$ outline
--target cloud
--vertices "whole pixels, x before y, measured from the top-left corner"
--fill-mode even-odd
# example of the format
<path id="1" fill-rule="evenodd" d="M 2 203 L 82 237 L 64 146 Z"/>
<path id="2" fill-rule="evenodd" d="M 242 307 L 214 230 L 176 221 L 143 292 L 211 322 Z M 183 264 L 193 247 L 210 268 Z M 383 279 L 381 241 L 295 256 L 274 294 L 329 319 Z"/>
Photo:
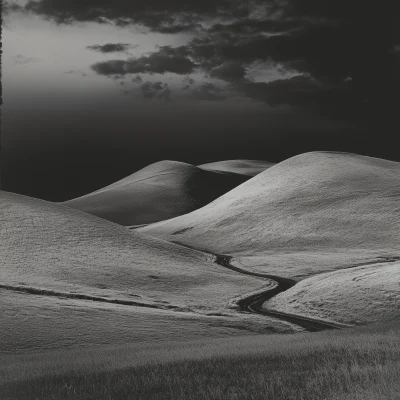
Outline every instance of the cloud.
<path id="1" fill-rule="evenodd" d="M 267 37 L 255 34 L 245 36 L 239 35 L 229 35 L 222 37 L 218 34 L 193 40 L 188 47 L 192 58 L 204 65 L 208 64 L 214 68 L 222 63 L 226 65 L 235 65 L 240 78 L 240 65 L 247 65 L 257 61 L 268 61 L 281 64 L 288 70 L 294 70 L 300 73 L 311 73 L 314 77 L 328 81 L 344 79 L 349 74 L 351 67 L 348 60 L 354 50 L 347 42 L 348 38 L 329 25 L 324 26 L 308 25 L 300 30 Z"/>
<path id="2" fill-rule="evenodd" d="M 55 3 L 54 0 L 33 0 L 28 2 L 27 7 L 47 15 L 62 14 L 72 14 L 81 18 L 88 18 L 100 15 L 112 17 L 128 17 L 136 13 L 145 11 L 162 12 L 168 11 L 173 12 L 195 11 L 200 12 L 212 12 L 228 2 L 221 0 L 204 0 L 200 2 L 196 0 L 170 0 L 167 6 L 164 0 L 138 0 L 134 1 L 128 0 L 114 0 L 111 7 L 109 0 L 82 0 L 78 1 L 64 0 L 59 0 Z"/>
<path id="3" fill-rule="evenodd" d="M 151 54 L 134 59 L 105 61 L 93 65 L 92 69 L 99 74 L 107 76 L 143 73 L 158 74 L 174 73 L 184 75 L 197 71 L 209 76 L 228 82 L 230 86 L 253 99 L 258 99 L 271 105 L 286 104 L 296 107 L 315 107 L 319 111 L 327 109 L 347 110 L 353 108 L 361 115 L 375 109 L 392 109 L 393 105 L 388 95 L 400 90 L 400 62 L 398 52 L 393 51 L 400 42 L 400 16 L 393 2 L 380 7 L 374 3 L 343 0 L 188 0 L 116 0 L 112 3 L 108 0 L 29 0 L 25 10 L 59 22 L 90 21 L 116 24 L 122 26 L 133 23 L 146 26 L 151 31 L 167 34 L 191 33 L 192 38 L 187 45 L 174 48 L 166 46 Z M 276 66 L 299 77 L 271 82 L 252 82 L 245 72 L 254 63 Z M 185 90 L 200 98 L 222 98 L 224 94 L 212 90 L 206 86 L 192 90 L 191 85 L 187 83 Z"/>
<path id="4" fill-rule="evenodd" d="M 191 24 L 186 24 L 181 22 L 186 16 L 186 20 L 196 18 L 200 15 L 220 14 L 226 13 L 225 9 L 243 9 L 246 7 L 238 6 L 240 0 L 171 0 L 166 3 L 165 0 L 113 0 L 112 5 L 109 0 L 81 0 L 77 1 L 65 0 L 29 0 L 24 9 L 29 12 L 32 12 L 60 23 L 72 23 L 76 21 L 106 22 L 111 21 L 120 25 L 132 23 L 141 23 L 155 30 L 159 27 L 166 29 L 169 24 L 180 25 L 179 31 L 186 29 L 191 28 Z"/>
<path id="5" fill-rule="evenodd" d="M 151 54 L 147 56 L 143 56 L 138 58 L 133 58 L 126 60 L 110 60 L 93 64 L 91 67 L 98 75 L 122 75 L 142 73 L 159 74 L 171 73 L 180 74 L 190 74 L 195 70 L 196 66 L 190 59 L 180 55 L 170 55 L 162 49 L 159 51 Z"/>
<path id="6" fill-rule="evenodd" d="M 211 77 L 218 78 L 227 81 L 239 81 L 244 79 L 246 72 L 246 68 L 239 62 L 225 62 L 218 66 L 211 69 L 210 74 Z"/>
<path id="7" fill-rule="evenodd" d="M 87 46 L 87 49 L 103 53 L 119 52 L 123 52 L 128 50 L 129 48 L 133 47 L 137 47 L 137 45 L 133 46 L 129 44 L 121 43 L 106 43 L 108 44 L 100 45 L 93 45 Z"/>

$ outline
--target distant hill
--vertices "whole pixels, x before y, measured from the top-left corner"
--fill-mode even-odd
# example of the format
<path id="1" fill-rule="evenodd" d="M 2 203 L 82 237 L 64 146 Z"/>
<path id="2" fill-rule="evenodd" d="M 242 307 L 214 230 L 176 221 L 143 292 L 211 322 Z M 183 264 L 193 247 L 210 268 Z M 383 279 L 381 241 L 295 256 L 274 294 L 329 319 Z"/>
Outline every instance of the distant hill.
<path id="1" fill-rule="evenodd" d="M 259 287 L 260 283 L 253 279 L 222 268 L 215 268 L 209 257 L 200 252 L 194 251 L 130 231 L 126 228 L 99 218 L 64 206 L 27 197 L 0 191 L 0 284 L 14 286 L 41 289 L 65 293 L 79 293 L 87 295 L 134 301 L 163 307 L 169 304 L 180 307 L 195 307 L 199 305 L 213 308 L 220 298 L 223 305 L 249 284 L 250 288 Z M 223 290 L 217 292 L 213 289 L 217 283 Z"/>
<path id="2" fill-rule="evenodd" d="M 318 271 L 331 270 L 375 259 L 379 260 L 391 255 L 400 255 L 400 163 L 347 153 L 311 152 L 288 159 L 270 168 L 204 207 L 189 214 L 139 229 L 140 232 L 214 252 L 234 255 L 238 262 L 256 269 L 299 278 L 310 275 Z"/>
<path id="3" fill-rule="evenodd" d="M 247 180 L 247 176 L 231 173 L 204 170 L 193 165 L 174 161 L 163 161 L 151 165 L 119 181 L 99 190 L 81 197 L 64 202 L 63 204 L 123 225 L 143 225 L 175 217 L 192 211 L 209 203 Z"/>
<path id="4" fill-rule="evenodd" d="M 254 176 L 260 173 L 274 165 L 275 164 L 264 161 L 256 160 L 225 160 L 227 161 L 222 161 L 204 164 L 198 166 L 199 168 L 210 171 L 214 171 L 227 172 L 239 174 L 249 176 Z"/>

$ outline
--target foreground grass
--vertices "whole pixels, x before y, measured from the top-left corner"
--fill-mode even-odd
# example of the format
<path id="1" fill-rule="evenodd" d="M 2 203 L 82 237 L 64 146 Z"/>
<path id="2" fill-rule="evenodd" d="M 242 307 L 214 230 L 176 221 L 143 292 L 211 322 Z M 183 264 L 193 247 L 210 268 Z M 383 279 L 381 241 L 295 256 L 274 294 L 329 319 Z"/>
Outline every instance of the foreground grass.
<path id="1" fill-rule="evenodd" d="M 82 400 L 141 399 L 184 400 L 228 399 L 277 400 L 389 400 L 400 399 L 400 343 L 398 330 L 382 333 L 348 333 L 293 335 L 289 337 L 267 338 L 248 337 L 241 340 L 239 356 L 234 347 L 229 354 L 194 360 L 184 360 L 104 372 L 92 371 L 70 373 L 60 376 L 44 377 L 15 382 L 9 382 L 0 387 L 0 399 L 58 400 L 71 399 Z M 247 345 L 250 354 L 245 354 Z M 233 344 L 238 345 L 237 339 Z"/>

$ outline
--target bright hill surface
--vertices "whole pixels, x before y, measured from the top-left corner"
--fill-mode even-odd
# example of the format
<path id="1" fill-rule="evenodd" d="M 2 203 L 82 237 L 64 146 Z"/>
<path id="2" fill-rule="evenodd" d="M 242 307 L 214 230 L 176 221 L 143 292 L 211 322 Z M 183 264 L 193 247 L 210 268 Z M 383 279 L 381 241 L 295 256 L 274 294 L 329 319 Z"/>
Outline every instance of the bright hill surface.
<path id="1" fill-rule="evenodd" d="M 267 302 L 264 306 L 270 309 L 291 313 L 336 321 L 350 324 L 367 323 L 384 320 L 400 322 L 400 311 L 399 307 L 400 297 L 399 285 L 400 279 L 400 261 L 386 264 L 376 264 L 347 269 L 319 275 L 303 280 L 292 288 Z"/>
<path id="2" fill-rule="evenodd" d="M 232 254 L 242 265 L 284 276 L 301 277 L 324 271 L 400 255 L 400 163 L 347 153 L 313 152 L 299 155 L 279 163 L 251 179 L 208 205 L 189 214 L 139 229 L 143 233 L 221 254 Z"/>

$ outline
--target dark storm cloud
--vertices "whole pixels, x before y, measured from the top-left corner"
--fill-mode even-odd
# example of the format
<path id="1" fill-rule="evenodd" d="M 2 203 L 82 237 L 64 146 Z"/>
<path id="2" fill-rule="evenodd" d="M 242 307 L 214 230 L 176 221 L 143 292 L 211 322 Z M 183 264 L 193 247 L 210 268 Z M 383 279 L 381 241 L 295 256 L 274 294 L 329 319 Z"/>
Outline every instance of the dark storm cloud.
<path id="1" fill-rule="evenodd" d="M 178 15 L 177 24 L 181 28 L 174 28 L 179 31 L 191 29 L 191 24 L 181 24 L 182 17 L 186 17 L 186 19 L 193 19 L 193 14 L 203 15 L 231 13 L 235 15 L 248 12 L 248 7 L 237 0 L 171 0 L 167 2 L 164 0 L 113 0 L 112 3 L 108 0 L 81 0 L 77 1 L 65 0 L 30 0 L 24 8 L 26 11 L 35 13 L 54 20 L 60 23 L 71 23 L 75 21 L 89 21 L 102 22 L 113 21 L 122 26 L 131 23 L 141 23 L 155 30 L 159 27 L 163 29 L 169 29 L 163 25 L 172 25 Z"/>
<path id="2" fill-rule="evenodd" d="M 22 11 L 24 10 L 24 7 L 17 3 L 8 1 L 2 4 L 2 12 L 5 14 Z"/>
<path id="3" fill-rule="evenodd" d="M 211 69 L 210 72 L 210 76 L 221 79 L 227 81 L 239 81 L 244 79 L 246 72 L 246 68 L 239 62 L 226 62 Z"/>
<path id="4" fill-rule="evenodd" d="M 119 18 L 114 20 L 117 26 L 123 27 L 132 24 L 138 24 L 143 25 L 148 28 L 153 32 L 168 34 L 178 34 L 183 32 L 200 31 L 203 29 L 199 22 L 201 18 L 199 14 L 178 13 L 178 14 L 165 11 L 161 12 L 155 11 L 141 11 L 128 18 Z"/>
<path id="5" fill-rule="evenodd" d="M 312 2 L 292 2 L 282 9 L 294 20 L 281 20 L 290 23 L 279 27 L 289 29 L 282 33 L 271 35 L 260 35 L 267 30 L 267 24 L 256 22 L 249 24 L 245 21 L 215 26 L 210 29 L 207 35 L 195 39 L 179 52 L 189 55 L 202 68 L 220 79 L 239 84 L 243 78 L 241 68 L 246 68 L 254 61 L 266 61 L 288 71 L 303 75 L 310 80 L 304 102 L 294 101 L 293 94 L 298 98 L 298 84 L 296 80 L 285 82 L 285 88 L 293 84 L 293 90 L 283 90 L 281 97 L 288 96 L 286 100 L 282 99 L 278 102 L 290 104 L 312 104 L 311 98 L 321 99 L 319 109 L 332 107 L 343 111 L 346 116 L 353 108 L 354 114 L 363 115 L 393 109 L 394 103 L 389 99 L 400 91 L 400 61 L 393 49 L 398 43 L 396 27 L 400 25 L 398 14 L 388 15 L 388 10 L 376 10 L 368 5 L 363 6 L 358 15 L 351 8 L 346 10 L 347 4 L 342 3 L 343 11 L 336 2 L 330 13 L 328 6 L 332 3 L 323 1 L 324 6 L 319 6 L 307 15 L 306 7 L 302 13 L 301 5 L 308 3 L 309 7 Z M 268 84 L 252 85 L 237 85 L 248 94 L 274 90 Z M 236 74 L 230 74 L 228 69 L 220 68 L 220 65 L 239 65 Z M 268 28 L 278 28 L 279 21 Z M 267 96 L 270 104 L 273 95 Z"/>
<path id="6" fill-rule="evenodd" d="M 340 0 L 250 0 L 246 1 L 230 0 L 136 0 L 114 0 L 111 5 L 110 0 L 40 0 L 27 2 L 26 10 L 60 22 L 87 21 L 112 21 L 120 25 L 135 23 L 143 24 L 153 31 L 169 34 L 191 31 L 198 34 L 191 42 L 178 48 L 162 48 L 153 54 L 136 59 L 108 61 L 91 66 L 98 73 L 104 75 L 139 73 L 168 73 L 188 74 L 197 69 L 211 76 L 228 82 L 242 93 L 270 104 L 280 103 L 296 105 L 320 103 L 319 109 L 332 107 L 343 110 L 344 106 L 368 113 L 377 109 L 381 110 L 394 108 L 389 98 L 400 90 L 400 61 L 393 48 L 400 43 L 400 16 L 393 1 L 383 3 Z M 262 61 L 304 77 L 274 84 L 246 82 L 246 72 L 251 63 Z M 209 25 L 212 18 L 221 18 L 222 22 Z M 208 90 L 197 90 L 201 97 Z M 354 102 L 343 101 L 343 97 Z"/>
<path id="7" fill-rule="evenodd" d="M 399 61 L 391 54 L 390 50 L 400 38 L 400 13 L 395 1 L 389 1 L 379 5 L 375 2 L 361 2 L 341 0 L 290 0 L 285 7 L 285 17 L 296 18 L 317 18 L 335 22 L 336 30 L 329 43 L 334 54 L 339 57 L 341 70 L 347 69 L 352 79 L 352 89 L 355 95 L 361 101 L 368 104 L 368 111 L 374 111 L 374 108 L 389 109 L 394 105 L 389 98 L 400 90 L 399 77 L 400 66 Z M 323 48 L 321 56 L 315 51 L 311 55 L 317 60 L 325 60 L 328 50 Z M 326 74 L 331 73 L 330 69 L 323 65 L 327 70 Z M 315 63 L 307 63 L 315 69 Z M 308 57 L 309 62 L 312 57 Z"/>
<path id="8" fill-rule="evenodd" d="M 245 18 L 246 19 L 236 21 L 232 23 L 226 24 L 217 23 L 210 28 L 208 32 L 217 33 L 241 35 L 251 34 L 268 33 L 282 33 L 290 31 L 294 29 L 300 28 L 304 25 L 304 21 L 296 20 L 288 20 L 270 19 L 260 20 Z"/>
<path id="9" fill-rule="evenodd" d="M 348 38 L 333 26 L 308 25 L 300 30 L 268 37 L 264 37 L 257 34 L 247 36 L 237 35 L 222 38 L 218 35 L 212 34 L 205 38 L 193 40 L 188 47 L 192 57 L 204 64 L 208 63 L 214 67 L 220 62 L 235 62 L 237 66 L 248 64 L 260 60 L 283 64 L 287 70 L 293 70 L 304 73 L 308 73 L 321 80 L 334 81 L 346 78 L 352 70 L 347 61 L 354 50 L 347 44 Z"/>
<path id="10" fill-rule="evenodd" d="M 114 0 L 112 3 L 108 0 L 81 0 L 77 1 L 65 0 L 60 0 L 56 1 L 52 0 L 38 0 L 33 1 L 29 1 L 26 7 L 42 14 L 51 16 L 64 14 L 76 17 L 81 19 L 85 18 L 89 19 L 96 16 L 121 17 L 126 17 L 133 16 L 137 13 L 143 11 L 156 11 L 160 12 L 164 11 L 175 12 L 193 11 L 202 12 L 211 12 L 228 3 L 235 3 L 234 1 L 216 0 L 171 0 L 167 3 L 163 0 L 138 0 L 134 1 L 128 0 Z"/>
<path id="11" fill-rule="evenodd" d="M 131 46 L 133 45 L 122 43 L 106 43 L 108 44 L 100 45 L 93 45 L 87 46 L 87 49 L 103 53 L 119 52 L 123 52 L 128 50 L 130 48 L 135 46 Z"/>
<path id="12" fill-rule="evenodd" d="M 148 56 L 143 56 L 138 58 L 134 58 L 126 60 L 110 60 L 102 62 L 98 62 L 90 67 L 98 74 L 107 76 L 116 75 L 122 75 L 142 73 L 150 73 L 165 74 L 163 73 L 189 74 L 195 70 L 196 66 L 191 60 L 179 55 L 172 56 L 162 49 L 160 51 L 153 53 Z"/>

